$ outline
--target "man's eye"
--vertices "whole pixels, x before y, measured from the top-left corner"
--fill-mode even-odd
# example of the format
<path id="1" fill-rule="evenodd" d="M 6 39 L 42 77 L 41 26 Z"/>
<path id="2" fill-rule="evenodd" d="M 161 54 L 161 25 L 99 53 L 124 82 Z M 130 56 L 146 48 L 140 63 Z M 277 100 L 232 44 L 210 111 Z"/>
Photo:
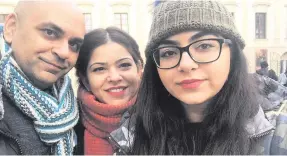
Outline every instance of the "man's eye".
<path id="1" fill-rule="evenodd" d="M 70 46 L 73 51 L 78 52 L 80 49 L 80 44 L 76 43 L 69 43 Z"/>
<path id="2" fill-rule="evenodd" d="M 55 31 L 51 29 L 46 28 L 41 31 L 43 31 L 45 36 L 46 36 L 50 39 L 55 39 L 59 37 L 59 34 Z"/>

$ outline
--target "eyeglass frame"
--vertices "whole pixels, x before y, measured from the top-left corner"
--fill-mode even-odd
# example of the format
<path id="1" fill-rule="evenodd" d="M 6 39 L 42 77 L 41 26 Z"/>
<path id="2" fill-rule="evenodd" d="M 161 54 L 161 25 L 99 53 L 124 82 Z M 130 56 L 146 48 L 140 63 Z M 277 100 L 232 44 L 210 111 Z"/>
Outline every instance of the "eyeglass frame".
<path id="1" fill-rule="evenodd" d="M 208 39 L 204 39 L 195 41 L 184 47 L 174 46 L 166 46 L 157 48 L 151 51 L 154 51 L 152 55 L 153 57 L 154 62 L 159 69 L 170 69 L 174 68 L 179 65 L 182 58 L 182 54 L 185 52 L 187 52 L 191 59 L 196 63 L 200 64 L 204 64 L 211 63 L 216 61 L 220 58 L 222 50 L 222 47 L 223 43 L 230 45 L 232 44 L 232 41 L 230 39 L 216 38 L 212 38 Z M 218 56 L 215 60 L 206 62 L 200 62 L 195 60 L 190 53 L 189 49 L 192 44 L 202 41 L 206 41 L 208 40 L 213 40 L 217 41 L 220 45 L 219 55 Z M 161 68 L 158 64 L 157 62 L 154 54 L 160 49 L 165 48 L 169 48 L 167 47 L 177 48 L 180 52 L 180 56 L 179 60 L 177 64 L 171 67 L 167 68 Z"/>

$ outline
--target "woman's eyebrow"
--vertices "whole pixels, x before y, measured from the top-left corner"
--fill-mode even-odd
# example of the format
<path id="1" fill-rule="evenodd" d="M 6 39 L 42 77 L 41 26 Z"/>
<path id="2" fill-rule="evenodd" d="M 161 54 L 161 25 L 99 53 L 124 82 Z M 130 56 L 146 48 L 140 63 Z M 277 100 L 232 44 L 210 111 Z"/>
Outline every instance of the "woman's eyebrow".
<path id="1" fill-rule="evenodd" d="M 106 65 L 108 63 L 100 62 L 95 62 L 89 66 L 90 70 L 92 67 L 92 66 L 97 65 Z"/>
<path id="2" fill-rule="evenodd" d="M 179 45 L 181 44 L 177 41 L 173 40 L 167 40 L 169 39 L 161 41 L 160 46 L 163 45 Z"/>
<path id="3" fill-rule="evenodd" d="M 116 63 L 120 62 L 127 59 L 129 60 L 133 60 L 131 58 L 127 57 L 123 58 L 122 58 L 116 61 Z"/>
<path id="4" fill-rule="evenodd" d="M 202 31 L 200 32 L 199 32 L 190 37 L 189 42 L 191 42 L 195 40 L 204 36 L 211 35 L 218 37 L 220 37 L 218 34 L 210 32 Z"/>
<path id="5" fill-rule="evenodd" d="M 189 38 L 189 42 L 191 42 L 200 38 L 204 36 L 211 35 L 218 37 L 220 37 L 218 34 L 210 32 L 202 31 L 200 32 L 199 32 L 195 34 Z M 163 45 L 176 45 L 176 46 L 180 45 L 179 42 L 178 42 L 174 40 L 169 40 L 168 39 L 161 41 L 161 42 L 159 47 Z"/>

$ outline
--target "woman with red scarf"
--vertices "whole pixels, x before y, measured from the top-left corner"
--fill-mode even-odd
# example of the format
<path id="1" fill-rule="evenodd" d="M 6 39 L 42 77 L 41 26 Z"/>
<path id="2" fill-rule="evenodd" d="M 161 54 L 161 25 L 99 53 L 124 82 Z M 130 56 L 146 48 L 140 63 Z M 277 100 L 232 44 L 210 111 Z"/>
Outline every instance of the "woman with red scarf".
<path id="1" fill-rule="evenodd" d="M 114 153 L 113 148 L 108 140 L 109 133 L 120 127 L 121 120 L 124 113 L 128 111 L 135 102 L 137 92 L 139 87 L 142 71 L 142 66 L 143 62 L 136 41 L 126 33 L 119 29 L 110 27 L 106 29 L 97 29 L 92 31 L 85 35 L 84 42 L 79 53 L 79 57 L 76 66 L 76 73 L 79 78 L 78 98 L 81 112 L 81 123 L 78 124 L 76 128 L 78 143 L 75 154 L 96 155 L 110 155 Z"/>

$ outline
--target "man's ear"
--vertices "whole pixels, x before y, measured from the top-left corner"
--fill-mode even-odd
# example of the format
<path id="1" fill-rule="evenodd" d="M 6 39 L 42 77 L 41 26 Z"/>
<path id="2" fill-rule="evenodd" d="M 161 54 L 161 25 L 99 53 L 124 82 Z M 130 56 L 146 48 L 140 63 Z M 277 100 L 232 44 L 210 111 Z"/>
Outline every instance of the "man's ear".
<path id="1" fill-rule="evenodd" d="M 15 13 L 11 13 L 13 14 L 10 14 L 6 17 L 4 25 L 4 38 L 7 43 L 11 45 L 13 37 L 16 31 L 17 25 L 17 15 Z"/>

